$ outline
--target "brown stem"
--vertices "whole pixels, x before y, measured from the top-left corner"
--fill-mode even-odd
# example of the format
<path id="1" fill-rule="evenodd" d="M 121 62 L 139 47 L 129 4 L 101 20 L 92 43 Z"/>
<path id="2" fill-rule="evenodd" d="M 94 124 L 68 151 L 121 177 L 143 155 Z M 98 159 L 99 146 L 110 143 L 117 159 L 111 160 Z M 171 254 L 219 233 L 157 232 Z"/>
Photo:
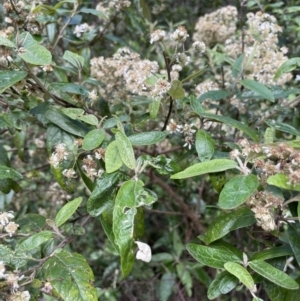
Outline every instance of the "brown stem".
<path id="1" fill-rule="evenodd" d="M 177 193 L 163 180 L 158 177 L 152 173 L 153 174 L 149 175 L 153 181 L 155 183 L 162 187 L 169 196 L 177 202 L 184 215 L 185 215 L 192 221 L 192 225 L 191 226 L 195 228 L 199 233 L 203 233 L 204 232 L 204 228 L 203 227 L 199 222 L 199 218 L 197 213 L 194 209 L 189 207 Z"/>

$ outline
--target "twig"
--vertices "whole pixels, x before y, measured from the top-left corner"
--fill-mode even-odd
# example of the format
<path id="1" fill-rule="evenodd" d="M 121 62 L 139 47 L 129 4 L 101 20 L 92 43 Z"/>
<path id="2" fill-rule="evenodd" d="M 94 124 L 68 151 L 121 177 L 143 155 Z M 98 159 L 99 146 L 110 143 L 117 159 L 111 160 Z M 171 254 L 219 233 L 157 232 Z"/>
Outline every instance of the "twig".
<path id="1" fill-rule="evenodd" d="M 205 231 L 204 230 L 203 226 L 199 223 L 199 219 L 198 214 L 194 210 L 189 208 L 189 207 L 177 193 L 163 180 L 158 177 L 152 173 L 151 176 L 149 173 L 148 175 L 153 181 L 155 183 L 162 187 L 168 195 L 176 201 L 179 205 L 185 215 L 192 221 L 192 225 L 199 233 L 203 233 Z"/>
<path id="2" fill-rule="evenodd" d="M 74 5 L 73 11 L 71 15 L 60 31 L 58 36 L 53 46 L 52 47 L 52 52 L 55 49 L 59 41 L 63 36 L 63 34 L 66 28 L 69 24 L 72 19 L 75 15 L 78 7 L 78 2 L 75 2 Z"/>

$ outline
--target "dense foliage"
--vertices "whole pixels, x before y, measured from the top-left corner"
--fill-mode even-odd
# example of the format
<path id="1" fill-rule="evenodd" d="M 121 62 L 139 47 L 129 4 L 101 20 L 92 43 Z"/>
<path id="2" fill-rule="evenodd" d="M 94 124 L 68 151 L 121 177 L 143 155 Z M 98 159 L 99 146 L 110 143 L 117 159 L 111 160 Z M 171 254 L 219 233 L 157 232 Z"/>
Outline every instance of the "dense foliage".
<path id="1" fill-rule="evenodd" d="M 122 300 L 277 300 L 294 301 L 300 293 L 300 151 L 299 76 L 300 8 L 295 1 L 193 1 L 151 0 L 75 1 L 21 1 L 9 0 L 0 5 L 0 257 L 0 300 L 63 300 L 67 301 Z"/>

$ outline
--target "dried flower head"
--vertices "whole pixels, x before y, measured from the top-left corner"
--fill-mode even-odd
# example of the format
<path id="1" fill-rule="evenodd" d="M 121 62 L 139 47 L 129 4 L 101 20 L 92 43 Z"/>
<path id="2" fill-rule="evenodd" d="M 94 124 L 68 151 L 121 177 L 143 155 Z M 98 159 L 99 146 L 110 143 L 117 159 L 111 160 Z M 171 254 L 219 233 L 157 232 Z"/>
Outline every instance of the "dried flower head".
<path id="1" fill-rule="evenodd" d="M 10 237 L 16 232 L 19 226 L 19 225 L 14 222 L 9 222 L 4 228 L 7 233 L 8 233 Z"/>
<path id="2" fill-rule="evenodd" d="M 170 35 L 171 39 L 177 42 L 184 43 L 189 35 L 188 36 L 187 31 L 185 27 L 184 26 L 180 26 L 174 31 L 175 32 Z"/>
<path id="3" fill-rule="evenodd" d="M 151 32 L 150 39 L 150 44 L 154 43 L 155 42 L 160 42 L 164 40 L 166 36 L 166 32 L 164 30 L 159 29 L 155 30 L 152 34 Z"/>
<path id="4" fill-rule="evenodd" d="M 206 46 L 204 42 L 200 41 L 197 41 L 192 44 L 194 49 L 198 52 L 200 53 L 204 53 L 206 50 Z"/>
<path id="5" fill-rule="evenodd" d="M 182 125 L 178 124 L 173 120 L 175 119 L 171 119 L 166 129 L 168 131 L 171 133 L 181 132 L 182 130 Z"/>

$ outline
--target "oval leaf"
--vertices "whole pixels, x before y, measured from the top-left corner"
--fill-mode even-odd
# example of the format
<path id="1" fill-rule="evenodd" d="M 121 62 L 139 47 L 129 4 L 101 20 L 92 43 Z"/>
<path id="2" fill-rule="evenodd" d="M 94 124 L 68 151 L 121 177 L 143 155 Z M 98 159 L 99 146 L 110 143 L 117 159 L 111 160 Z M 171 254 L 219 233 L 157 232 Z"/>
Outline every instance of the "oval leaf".
<path id="1" fill-rule="evenodd" d="M 270 100 L 272 102 L 276 101 L 275 100 L 274 96 L 270 90 L 264 85 L 256 81 L 248 79 L 244 79 L 246 80 L 242 80 L 241 83 L 244 87 L 255 92 L 256 92 L 262 96 L 266 99 Z"/>
<path id="2" fill-rule="evenodd" d="M 199 262 L 205 265 L 209 266 L 213 268 L 223 268 L 225 263 L 229 261 L 235 262 L 239 262 L 242 260 L 238 256 L 230 251 L 228 251 L 225 249 L 217 249 L 201 245 L 191 243 L 186 246 L 187 251 Z"/>
<path id="3" fill-rule="evenodd" d="M 256 221 L 254 214 L 250 209 L 246 207 L 242 207 L 232 212 L 224 214 L 215 219 L 210 225 L 207 230 L 204 239 L 205 243 L 208 244 L 224 236 L 231 231 L 248 226 L 253 225 Z"/>
<path id="4" fill-rule="evenodd" d="M 51 52 L 37 42 L 36 43 L 35 39 L 27 32 L 20 35 L 20 40 L 22 44 L 23 42 L 23 47 L 24 49 L 18 53 L 18 56 L 26 62 L 33 65 L 50 65 L 52 58 Z"/>
<path id="5" fill-rule="evenodd" d="M 218 205 L 223 209 L 232 209 L 237 207 L 246 201 L 256 190 L 259 184 L 257 177 L 251 174 L 246 176 L 240 175 L 235 177 L 226 183 L 220 195 Z"/>
<path id="6" fill-rule="evenodd" d="M 300 136 L 300 131 L 299 131 L 295 128 L 287 124 L 279 122 L 278 121 L 265 119 L 264 122 L 271 127 L 276 129 L 277 130 L 288 133 L 296 136 Z"/>
<path id="7" fill-rule="evenodd" d="M 165 139 L 168 134 L 168 132 L 158 131 L 151 131 L 153 132 L 148 132 L 135 134 L 128 137 L 129 140 L 131 144 L 135 146 L 142 145 L 149 145 L 158 143 Z"/>
<path id="8" fill-rule="evenodd" d="M 218 172 L 230 169 L 237 167 L 237 163 L 235 161 L 227 159 L 214 159 L 214 160 L 198 163 L 187 168 L 183 171 L 175 174 L 171 176 L 171 179 L 181 179 L 188 178 L 205 174 L 213 172 Z"/>
<path id="9" fill-rule="evenodd" d="M 98 301 L 97 291 L 93 284 L 94 280 L 94 276 L 92 271 L 85 258 L 81 255 L 77 253 L 72 253 L 59 248 L 45 263 L 42 268 L 42 272 L 46 281 L 50 282 L 53 288 L 62 300 L 71 301 Z"/>
<path id="10" fill-rule="evenodd" d="M 0 180 L 4 179 L 8 179 L 19 180 L 23 178 L 23 176 L 19 173 L 13 169 L 9 167 L 5 166 L 0 166 Z"/>
<path id="11" fill-rule="evenodd" d="M 91 131 L 86 135 L 85 136 L 82 143 L 82 146 L 84 150 L 92 150 L 98 147 L 103 142 L 105 135 L 105 131 L 102 129 L 95 129 Z"/>
<path id="12" fill-rule="evenodd" d="M 236 128 L 242 131 L 243 132 L 255 141 L 258 141 L 258 136 L 255 131 L 250 128 L 244 124 L 238 121 L 228 117 L 217 115 L 209 113 L 205 113 L 197 112 L 199 115 L 205 118 L 210 119 L 221 122 L 228 125 Z"/>
<path id="13" fill-rule="evenodd" d="M 211 283 L 208 289 L 208 293 L 207 294 L 209 299 L 211 300 L 216 298 L 222 294 L 225 294 L 229 292 L 234 288 L 236 287 L 239 282 L 238 278 L 237 278 L 228 272 L 224 271 L 219 274 L 216 277 Z"/>
<path id="14" fill-rule="evenodd" d="M 0 36 L 0 45 L 3 46 L 14 48 L 16 47 L 15 43 L 14 43 L 8 39 L 2 36 Z"/>
<path id="15" fill-rule="evenodd" d="M 275 80 L 277 80 L 282 74 L 287 73 L 292 71 L 298 67 L 300 66 L 300 57 L 294 57 L 296 58 L 292 58 L 284 62 L 278 69 L 275 74 L 274 79 Z"/>
<path id="16" fill-rule="evenodd" d="M 64 224 L 75 212 L 81 203 L 82 201 L 82 197 L 79 197 L 69 202 L 62 207 L 57 214 L 55 218 L 55 223 L 57 227 L 58 227 Z"/>
<path id="17" fill-rule="evenodd" d="M 105 165 L 106 171 L 107 173 L 111 173 L 119 169 L 123 164 L 120 154 L 119 155 L 118 145 L 116 141 L 114 141 L 110 143 L 106 149 L 105 156 Z"/>
<path id="18" fill-rule="evenodd" d="M 79 69 L 83 69 L 82 68 L 84 65 L 84 57 L 72 52 L 68 50 L 66 50 L 63 56 L 63 59 L 69 62 L 70 64 Z"/>
<path id="19" fill-rule="evenodd" d="M 118 183 L 120 174 L 118 173 L 114 173 L 112 174 L 104 174 L 101 178 L 97 180 L 95 187 L 87 202 L 87 210 L 90 215 L 94 216 L 98 216 L 103 213 L 110 204 L 110 201 L 114 199 L 115 194 L 115 190 Z"/>
<path id="20" fill-rule="evenodd" d="M 120 131 L 118 131 L 115 136 L 118 149 L 120 156 L 123 162 L 127 167 L 131 169 L 135 169 L 136 165 L 136 162 L 134 152 L 130 141 L 126 135 L 122 132 Z"/>
<path id="21" fill-rule="evenodd" d="M 38 247 L 39 246 L 45 242 L 52 238 L 52 232 L 48 231 L 42 231 L 40 232 L 35 234 L 23 241 L 18 245 L 17 246 L 18 249 L 24 251 L 28 251 Z"/>
<path id="22" fill-rule="evenodd" d="M 12 71 L 8 70 L 10 71 L 0 71 L 0 93 L 4 92 L 7 89 L 17 83 L 23 79 L 27 76 L 27 72 L 23 71 Z"/>
<path id="23" fill-rule="evenodd" d="M 289 181 L 288 177 L 284 174 L 280 173 L 279 174 L 273 175 L 269 177 L 268 176 L 267 182 L 269 185 L 273 185 L 281 188 L 289 190 L 300 191 L 300 184 L 296 185 L 293 185 L 287 184 Z"/>
<path id="24" fill-rule="evenodd" d="M 251 275 L 250 274 L 244 267 L 237 263 L 233 262 L 228 262 L 224 264 L 225 269 L 230 273 L 236 277 L 250 290 L 252 290 L 254 286 L 254 281 Z"/>
<path id="25" fill-rule="evenodd" d="M 295 280 L 294 280 L 289 276 L 285 273 L 275 268 L 271 265 L 261 260 L 254 260 L 256 261 L 251 261 L 249 262 L 249 266 L 257 273 L 272 282 L 281 287 L 282 287 L 293 290 L 299 288 L 299 286 Z"/>
<path id="26" fill-rule="evenodd" d="M 211 159 L 214 153 L 214 142 L 209 133 L 203 130 L 198 130 L 196 134 L 196 139 L 195 144 L 196 150 L 198 154 L 200 161 L 207 161 Z"/>
<path id="27" fill-rule="evenodd" d="M 168 93 L 172 98 L 177 99 L 183 98 L 185 96 L 185 92 L 182 85 L 181 81 L 177 80 L 173 80 L 171 83 L 171 87 L 168 92 Z"/>

